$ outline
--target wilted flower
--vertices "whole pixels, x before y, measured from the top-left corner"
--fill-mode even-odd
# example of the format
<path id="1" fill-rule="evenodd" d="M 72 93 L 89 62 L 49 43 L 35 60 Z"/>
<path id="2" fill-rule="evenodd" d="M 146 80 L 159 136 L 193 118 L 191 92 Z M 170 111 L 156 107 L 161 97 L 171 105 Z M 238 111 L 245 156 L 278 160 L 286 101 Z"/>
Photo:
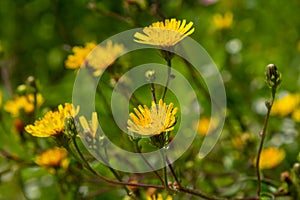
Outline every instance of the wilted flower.
<path id="1" fill-rule="evenodd" d="M 156 105 L 154 101 L 152 101 L 152 105 L 150 109 L 145 105 L 144 106 L 140 105 L 139 104 L 138 109 L 134 108 L 135 115 L 134 113 L 130 113 L 130 117 L 131 119 L 127 121 L 128 126 L 128 130 L 141 135 L 151 136 L 154 135 L 158 135 L 164 132 L 173 131 L 176 120 L 175 115 L 177 113 L 178 109 L 177 107 L 173 108 L 174 104 L 170 103 L 167 107 L 161 98 L 158 105 Z"/>
<path id="2" fill-rule="evenodd" d="M 186 37 L 190 35 L 194 32 L 194 28 L 192 28 L 193 24 L 193 22 L 188 22 L 190 23 L 186 24 L 186 20 L 180 21 L 179 19 L 178 21 L 174 18 L 172 19 L 166 19 L 163 23 L 163 21 L 156 22 L 149 26 L 144 28 L 143 30 L 143 34 L 138 32 L 137 31 L 134 35 L 135 39 L 133 40 L 138 43 L 146 44 L 164 47 L 169 47 L 173 46 Z"/>
<path id="3" fill-rule="evenodd" d="M 34 122 L 34 125 L 26 125 L 25 130 L 30 134 L 37 137 L 47 137 L 59 134 L 63 132 L 65 127 L 65 119 L 69 116 L 73 116 L 73 117 L 78 113 L 79 109 L 79 107 L 75 108 L 74 107 L 73 105 L 69 103 L 65 103 L 65 106 L 59 105 L 57 111 L 50 111 L 45 114 L 43 118 Z"/>
<path id="4" fill-rule="evenodd" d="M 259 168 L 262 169 L 269 169 L 273 168 L 279 164 L 284 158 L 285 157 L 285 153 L 283 150 L 275 148 L 276 147 L 269 147 L 263 150 L 262 151 L 260 157 L 260 162 Z M 256 157 L 254 160 L 254 166 L 256 163 Z"/>
<path id="5" fill-rule="evenodd" d="M 4 106 L 4 110 L 8 112 L 14 117 L 18 117 L 22 111 L 26 113 L 31 113 L 34 111 L 35 101 L 34 94 L 30 94 L 26 95 L 20 96 L 15 96 L 13 100 L 9 100 Z M 39 106 L 44 102 L 44 100 L 41 94 L 37 94 L 36 97 L 36 105 Z"/>

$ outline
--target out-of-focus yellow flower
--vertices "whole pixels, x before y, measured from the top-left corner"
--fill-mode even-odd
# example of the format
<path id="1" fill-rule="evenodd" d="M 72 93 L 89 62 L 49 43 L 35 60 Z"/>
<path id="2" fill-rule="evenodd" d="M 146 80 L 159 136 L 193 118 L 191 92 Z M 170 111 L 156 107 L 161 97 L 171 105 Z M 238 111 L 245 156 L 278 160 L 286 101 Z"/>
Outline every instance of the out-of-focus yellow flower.
<path id="1" fill-rule="evenodd" d="M 118 57 L 124 50 L 124 46 L 121 44 L 113 44 L 112 41 L 108 40 L 105 46 L 99 46 L 95 47 L 93 51 L 89 54 L 87 59 L 88 61 L 88 65 L 94 69 L 94 75 L 97 76 L 101 75 L 105 69 L 107 67 L 113 64 Z"/>
<path id="2" fill-rule="evenodd" d="M 65 62 L 65 67 L 69 69 L 77 69 L 81 67 L 84 63 L 84 62 L 88 55 L 97 45 L 95 42 L 88 42 L 90 43 L 86 43 L 84 47 L 76 46 L 75 45 L 72 49 L 73 54 L 68 56 L 67 60 Z"/>
<path id="3" fill-rule="evenodd" d="M 298 94 L 288 94 L 286 95 L 280 99 L 276 100 L 275 101 L 272 107 L 271 114 L 274 115 L 286 116 L 292 113 L 298 106 L 300 102 L 300 95 Z"/>
<path id="4" fill-rule="evenodd" d="M 300 107 L 299 107 L 295 110 L 294 111 L 292 115 L 292 119 L 297 122 L 300 122 Z"/>
<path id="5" fill-rule="evenodd" d="M 235 148 L 239 149 L 243 148 L 250 139 L 250 137 L 249 133 L 243 133 L 242 135 L 234 137 L 233 139 L 232 137 L 232 142 Z"/>
<path id="6" fill-rule="evenodd" d="M 134 34 L 135 39 L 133 40 L 138 43 L 139 43 L 152 45 L 164 47 L 168 47 L 173 46 L 186 37 L 190 35 L 194 32 L 194 28 L 192 28 L 193 24 L 193 22 L 188 22 L 190 23 L 186 24 L 186 20 L 182 20 L 182 22 L 174 18 L 172 19 L 166 19 L 163 23 L 163 21 L 153 23 L 149 26 L 144 28 L 143 31 L 144 34 L 138 32 Z"/>
<path id="7" fill-rule="evenodd" d="M 65 103 L 65 106 L 59 105 L 57 111 L 50 111 L 46 113 L 42 119 L 38 120 L 35 121 L 33 125 L 26 125 L 25 130 L 30 134 L 37 137 L 47 137 L 59 134 L 63 132 L 65 127 L 65 119 L 70 116 L 75 116 L 79 111 L 79 107 L 75 108 L 74 107 L 73 105 L 69 103 Z"/>
<path id="8" fill-rule="evenodd" d="M 36 163 L 41 166 L 46 167 L 52 167 L 56 168 L 58 167 L 67 168 L 69 163 L 69 159 L 67 157 L 67 152 L 65 148 L 55 147 L 53 148 L 48 150 L 44 152 L 35 158 L 35 163 Z"/>
<path id="9" fill-rule="evenodd" d="M 13 100 L 7 101 L 5 105 L 4 106 L 4 110 L 10 113 L 13 117 L 17 117 L 19 116 L 21 111 L 23 111 L 26 113 L 32 113 L 34 110 L 34 105 L 35 101 L 34 96 L 33 94 L 27 94 L 29 95 L 19 96 L 15 96 Z M 44 100 L 41 94 L 37 94 L 37 106 L 40 106 L 44 101 Z"/>
<path id="10" fill-rule="evenodd" d="M 273 168 L 279 164 L 285 157 L 285 153 L 282 149 L 278 149 L 274 147 L 269 147 L 263 150 L 262 150 L 260 158 L 260 163 L 259 168 L 262 169 L 269 169 Z M 256 162 L 256 157 L 253 162 L 255 166 Z"/>
<path id="11" fill-rule="evenodd" d="M 222 30 L 231 28 L 231 27 L 233 23 L 233 14 L 230 12 L 226 12 L 224 15 L 224 16 L 219 13 L 218 13 L 214 15 L 213 16 L 213 27 L 218 30 Z"/>
<path id="12" fill-rule="evenodd" d="M 166 196 L 168 197 L 163 198 L 162 194 L 158 193 L 160 194 L 155 195 L 157 194 L 150 195 L 152 196 L 147 196 L 147 200 L 172 200 L 173 199 L 172 196 L 168 195 Z"/>
<path id="13" fill-rule="evenodd" d="M 176 121 L 175 116 L 176 112 L 177 114 L 178 109 L 177 107 L 173 108 L 174 104 L 170 103 L 167 107 L 161 98 L 158 105 L 156 105 L 154 101 L 152 101 L 152 105 L 150 109 L 145 105 L 144 106 L 140 105 L 139 104 L 138 109 L 134 108 L 135 115 L 134 113 L 130 113 L 129 117 L 130 115 L 131 120 L 129 119 L 127 123 L 128 125 L 128 130 L 141 135 L 145 135 L 149 136 L 154 135 L 158 135 L 164 132 L 172 131 L 174 129 L 174 125 Z"/>
<path id="14" fill-rule="evenodd" d="M 196 129 L 197 129 L 197 133 L 202 136 L 204 136 L 208 134 L 209 134 L 209 128 L 211 125 L 211 127 L 210 131 L 212 131 L 216 128 L 217 124 L 217 120 L 205 117 L 201 118 L 195 125 Z"/>
<path id="15" fill-rule="evenodd" d="M 98 122 L 97 113 L 95 112 L 92 113 L 92 118 L 89 124 L 84 116 L 80 116 L 79 119 L 81 125 L 84 130 L 85 133 L 89 133 L 92 137 L 93 138 L 95 138 L 97 132 L 98 126 Z"/>

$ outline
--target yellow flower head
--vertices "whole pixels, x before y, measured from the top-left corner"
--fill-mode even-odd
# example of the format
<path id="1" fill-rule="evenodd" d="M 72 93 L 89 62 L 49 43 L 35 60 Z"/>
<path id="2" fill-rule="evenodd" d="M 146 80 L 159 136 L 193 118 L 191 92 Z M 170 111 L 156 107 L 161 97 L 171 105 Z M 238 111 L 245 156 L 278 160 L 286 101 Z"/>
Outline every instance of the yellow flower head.
<path id="1" fill-rule="evenodd" d="M 167 107 L 161 98 L 158 105 L 156 105 L 154 101 L 152 101 L 152 105 L 150 109 L 145 105 L 144 106 L 140 105 L 139 104 L 138 109 L 134 108 L 135 115 L 134 113 L 130 113 L 129 117 L 130 115 L 131 120 L 129 119 L 127 123 L 128 125 L 128 130 L 132 132 L 147 136 L 158 135 L 164 132 L 172 131 L 174 129 L 175 121 L 176 123 L 175 114 L 177 113 L 178 109 L 177 107 L 173 108 L 174 104 L 170 103 Z"/>
<path id="2" fill-rule="evenodd" d="M 166 198 L 163 198 L 162 194 L 158 193 L 160 194 L 155 195 L 157 194 L 150 195 L 152 196 L 147 196 L 147 200 L 172 200 L 173 199 L 172 196 L 168 195 L 167 196 Z"/>
<path id="3" fill-rule="evenodd" d="M 89 124 L 84 116 L 80 116 L 79 119 L 81 125 L 84 130 L 84 132 L 90 133 L 89 134 L 93 137 L 91 138 L 95 138 L 97 132 L 98 126 L 98 122 L 97 113 L 95 112 L 92 113 L 92 118 Z"/>
<path id="4" fill-rule="evenodd" d="M 144 34 L 138 32 L 134 34 L 135 39 L 133 40 L 138 43 L 139 43 L 152 45 L 164 47 L 169 47 L 173 46 L 186 37 L 190 35 L 194 32 L 194 28 L 192 28 L 193 24 L 193 22 L 188 22 L 190 23 L 186 24 L 186 20 L 180 21 L 179 19 L 178 21 L 174 18 L 172 19 L 166 19 L 163 23 L 162 21 L 153 23 L 149 26 L 144 28 L 143 30 Z"/>
<path id="5" fill-rule="evenodd" d="M 25 130 L 30 134 L 37 137 L 47 137 L 59 134 L 63 132 L 65 127 L 65 119 L 69 116 L 73 116 L 73 117 L 78 113 L 79 109 L 79 106 L 75 109 L 73 105 L 69 103 L 65 103 L 65 106 L 59 105 L 57 111 L 50 111 L 45 114 L 43 118 L 34 122 L 34 125 L 26 125 Z"/>
<path id="6" fill-rule="evenodd" d="M 223 17 L 222 15 L 218 13 L 213 16 L 213 26 L 216 28 L 214 29 L 220 30 L 227 29 L 231 28 L 231 27 L 233 23 L 233 14 L 230 12 L 226 12 Z"/>
<path id="7" fill-rule="evenodd" d="M 280 99 L 276 100 L 273 105 L 271 112 L 272 115 L 278 115 L 283 117 L 288 115 L 292 113 L 298 106 L 300 102 L 300 95 L 298 94 L 288 94 L 286 95 Z"/>
<path id="8" fill-rule="evenodd" d="M 295 110 L 294 111 L 292 115 L 292 119 L 297 122 L 300 122 L 300 107 L 299 107 Z"/>
<path id="9" fill-rule="evenodd" d="M 13 117 L 17 117 L 19 116 L 21 111 L 23 111 L 26 113 L 32 113 L 34 110 L 34 95 L 32 94 L 27 94 L 29 95 L 21 96 L 15 96 L 13 100 L 8 101 L 4 106 L 4 110 L 10 113 Z M 40 106 L 44 101 L 44 100 L 41 94 L 37 94 L 37 106 Z"/>
<path id="10" fill-rule="evenodd" d="M 199 135 L 204 136 L 208 134 L 209 134 L 209 128 L 211 125 L 211 130 L 215 129 L 217 125 L 217 120 L 205 117 L 203 118 L 201 118 L 198 122 L 197 124 L 196 122 L 196 128 Z"/>
<path id="11" fill-rule="evenodd" d="M 55 147 L 52 149 L 50 149 L 44 152 L 40 155 L 35 158 L 35 163 L 36 163 L 41 166 L 46 167 L 57 167 L 62 166 L 60 167 L 66 168 L 69 162 L 69 160 L 67 157 L 67 152 L 65 148 Z"/>
<path id="12" fill-rule="evenodd" d="M 244 148 L 245 146 L 249 141 L 250 140 L 251 140 L 250 134 L 248 133 L 243 133 L 242 135 L 234 137 L 233 139 L 232 137 L 232 141 L 231 139 L 233 145 L 235 148 L 240 149 Z"/>
<path id="13" fill-rule="evenodd" d="M 87 58 L 88 64 L 91 67 L 95 70 L 94 73 L 95 76 L 100 76 L 98 75 L 102 74 L 106 67 L 107 67 L 113 64 L 118 57 L 124 50 L 124 46 L 121 44 L 113 44 L 112 41 L 109 40 L 106 44 L 105 46 L 99 46 L 95 47 L 95 48 Z"/>
<path id="14" fill-rule="evenodd" d="M 86 43 L 85 47 L 81 47 L 77 46 L 73 47 L 72 50 L 73 54 L 68 56 L 67 61 L 66 59 L 65 64 L 66 68 L 73 69 L 77 69 L 81 67 L 84 63 L 85 60 L 88 55 L 97 45 L 95 42 L 89 42 L 91 43 Z"/>
<path id="15" fill-rule="evenodd" d="M 260 161 L 259 169 L 269 169 L 273 168 L 279 164 L 284 158 L 285 157 L 285 153 L 283 150 L 275 148 L 276 147 L 269 147 L 265 149 L 261 152 Z M 254 159 L 254 166 L 256 162 L 256 159 Z"/>

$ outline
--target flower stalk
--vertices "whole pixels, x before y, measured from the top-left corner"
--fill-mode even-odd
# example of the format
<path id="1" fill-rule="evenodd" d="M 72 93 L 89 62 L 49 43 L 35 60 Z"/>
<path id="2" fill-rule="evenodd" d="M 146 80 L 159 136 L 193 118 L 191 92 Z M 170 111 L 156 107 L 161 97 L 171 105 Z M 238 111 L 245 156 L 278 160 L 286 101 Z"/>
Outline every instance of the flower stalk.
<path id="1" fill-rule="evenodd" d="M 281 75 L 278 71 L 276 66 L 273 64 L 268 64 L 266 68 L 266 81 L 268 85 L 271 89 L 271 101 L 266 101 L 265 106 L 266 104 L 267 112 L 264 122 L 262 132 L 261 130 L 260 137 L 261 137 L 257 155 L 256 164 L 257 184 L 257 195 L 260 196 L 261 194 L 261 181 L 260 162 L 261 153 L 263 149 L 264 142 L 266 135 L 267 128 L 269 120 L 271 110 L 275 99 L 276 93 L 277 88 L 281 82 Z"/>

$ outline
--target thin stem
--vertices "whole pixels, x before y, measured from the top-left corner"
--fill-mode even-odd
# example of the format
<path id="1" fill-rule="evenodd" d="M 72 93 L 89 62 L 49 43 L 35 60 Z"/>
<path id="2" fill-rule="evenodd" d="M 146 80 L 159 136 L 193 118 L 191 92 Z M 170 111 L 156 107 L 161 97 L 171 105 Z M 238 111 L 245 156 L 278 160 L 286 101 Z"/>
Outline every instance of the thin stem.
<path id="1" fill-rule="evenodd" d="M 160 175 L 158 173 L 148 161 L 144 156 L 142 152 L 141 151 L 140 146 L 139 148 L 138 143 L 136 140 L 135 144 L 137 152 L 141 155 L 142 158 L 145 162 L 151 169 L 154 174 L 159 178 L 162 184 L 164 184 L 164 182 Z"/>
<path id="2" fill-rule="evenodd" d="M 180 190 L 178 191 L 180 191 L 191 194 L 197 196 L 201 197 L 208 200 L 228 200 L 227 198 L 223 198 L 211 196 L 209 196 L 206 194 L 200 191 L 195 191 L 197 190 L 182 187 L 178 189 Z"/>
<path id="3" fill-rule="evenodd" d="M 72 138 L 75 148 L 77 151 L 81 159 L 84 161 L 85 167 L 99 178 L 107 182 L 112 184 L 123 185 L 131 186 L 142 187 L 151 188 L 164 189 L 164 186 L 154 185 L 151 184 L 135 183 L 121 181 L 117 181 L 112 179 L 110 179 L 100 174 L 91 167 L 88 162 L 83 155 L 79 149 L 78 145 L 76 141 L 76 138 Z"/>
<path id="4" fill-rule="evenodd" d="M 272 98 L 271 102 L 267 108 L 267 114 L 266 114 L 263 126 L 263 128 L 260 134 L 261 139 L 260 142 L 257 155 L 256 164 L 256 171 L 258 184 L 257 185 L 257 195 L 260 196 L 261 192 L 261 175 L 259 165 L 260 167 L 260 159 L 261 153 L 263 149 L 264 142 L 266 135 L 267 128 L 270 115 L 271 110 L 275 99 L 276 89 L 272 88 Z"/>
<path id="5" fill-rule="evenodd" d="M 111 167 L 110 166 L 108 162 L 107 160 L 106 162 L 107 159 L 104 159 L 102 155 L 101 156 L 100 152 L 97 151 L 97 154 L 104 163 L 109 169 L 118 181 L 122 182 L 122 179 L 118 173 Z M 125 185 L 124 188 L 128 196 L 133 196 L 130 193 L 130 191 Z M 107 158 L 107 152 L 105 147 L 105 157 Z"/>
<path id="6" fill-rule="evenodd" d="M 165 166 L 166 164 L 166 153 L 164 149 L 161 149 L 160 152 L 161 154 L 164 167 L 163 168 L 164 181 L 165 189 L 169 189 L 168 182 L 167 171 L 167 167 Z"/>
<path id="7" fill-rule="evenodd" d="M 99 13 L 105 16 L 106 16 L 122 21 L 127 23 L 131 25 L 135 25 L 135 22 L 129 17 L 125 17 L 121 15 L 117 14 L 119 13 L 112 12 L 108 10 L 103 9 L 99 7 L 94 3 L 96 2 L 90 2 L 88 5 L 89 9 L 90 9 Z"/>
<path id="8" fill-rule="evenodd" d="M 163 93 L 162 98 L 160 99 L 164 100 L 168 87 L 170 81 L 171 75 L 171 58 L 166 58 L 167 64 L 168 66 L 167 79 Z"/>
<path id="9" fill-rule="evenodd" d="M 155 92 L 155 88 L 154 83 L 151 83 L 151 87 L 150 88 L 152 95 L 153 100 L 155 103 L 156 104 L 157 104 Z"/>
<path id="10" fill-rule="evenodd" d="M 166 159 L 168 166 L 169 167 L 172 174 L 175 180 L 177 185 L 178 185 L 179 188 L 181 188 L 181 184 L 177 176 L 176 175 L 176 174 L 172 166 L 172 165 L 169 160 L 167 156 L 166 155 Z"/>

